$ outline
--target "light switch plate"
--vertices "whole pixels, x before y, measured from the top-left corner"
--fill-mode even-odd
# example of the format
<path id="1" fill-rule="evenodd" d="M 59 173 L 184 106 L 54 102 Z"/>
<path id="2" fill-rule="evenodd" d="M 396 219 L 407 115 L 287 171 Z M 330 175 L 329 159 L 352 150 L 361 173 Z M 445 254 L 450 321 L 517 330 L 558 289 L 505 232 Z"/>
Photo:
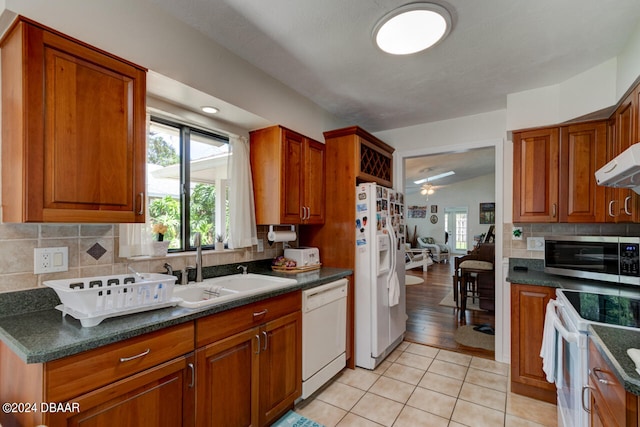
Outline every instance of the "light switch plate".
<path id="1" fill-rule="evenodd" d="M 68 271 L 68 247 L 57 247 L 55 248 L 34 248 L 34 274 L 38 274 L 47 273 Z"/>
<path id="2" fill-rule="evenodd" d="M 527 250 L 534 251 L 544 251 L 544 237 L 527 237 Z"/>

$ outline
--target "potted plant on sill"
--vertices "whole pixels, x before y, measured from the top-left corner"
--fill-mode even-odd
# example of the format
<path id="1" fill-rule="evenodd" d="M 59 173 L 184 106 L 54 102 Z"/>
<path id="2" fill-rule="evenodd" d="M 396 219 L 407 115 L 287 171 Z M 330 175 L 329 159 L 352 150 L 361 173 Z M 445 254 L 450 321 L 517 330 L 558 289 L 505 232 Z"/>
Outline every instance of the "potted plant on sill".
<path id="1" fill-rule="evenodd" d="M 153 250 L 152 255 L 158 257 L 166 256 L 168 252 L 168 249 L 170 242 L 164 240 L 164 235 L 167 231 L 167 226 L 163 223 L 159 222 L 153 224 L 152 229 L 153 234 L 156 238 L 153 242 L 152 250 Z"/>
<path id="2" fill-rule="evenodd" d="M 221 234 L 217 234 L 216 237 L 215 246 L 215 250 L 224 250 L 224 236 Z"/>

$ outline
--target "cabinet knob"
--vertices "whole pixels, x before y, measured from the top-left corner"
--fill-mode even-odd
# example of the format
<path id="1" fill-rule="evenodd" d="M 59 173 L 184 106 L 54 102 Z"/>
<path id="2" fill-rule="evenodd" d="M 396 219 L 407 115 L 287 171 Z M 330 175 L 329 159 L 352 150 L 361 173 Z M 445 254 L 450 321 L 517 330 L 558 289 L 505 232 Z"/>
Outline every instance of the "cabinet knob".
<path id="1" fill-rule="evenodd" d="M 624 210 L 626 215 L 631 216 L 632 214 L 629 210 L 628 206 L 629 202 L 630 201 L 632 197 L 631 196 L 627 196 L 625 199 L 624 204 Z"/>
<path id="2" fill-rule="evenodd" d="M 192 389 L 195 385 L 195 368 L 193 363 L 188 363 L 188 365 L 187 365 L 190 370 L 191 374 L 191 381 L 188 387 Z"/>
<path id="3" fill-rule="evenodd" d="M 150 353 L 150 349 L 149 348 L 147 349 L 141 353 L 133 356 L 127 357 L 121 357 L 120 360 L 121 363 L 126 362 L 143 357 Z"/>
<path id="4" fill-rule="evenodd" d="M 611 200 L 609 203 L 608 209 L 608 213 L 610 217 L 615 217 L 613 210 L 613 206 L 615 202 L 615 200 Z"/>
<path id="5" fill-rule="evenodd" d="M 256 333 L 255 337 L 257 340 L 257 347 L 255 353 L 256 354 L 260 354 L 261 348 L 261 340 L 259 335 L 257 334 Z"/>
<path id="6" fill-rule="evenodd" d="M 144 192 L 140 192 L 138 196 L 139 196 L 140 202 L 140 210 L 138 211 L 138 215 L 144 215 L 144 209 L 145 205 L 144 200 Z"/>
<path id="7" fill-rule="evenodd" d="M 594 367 L 590 372 L 592 375 L 600 384 L 607 385 L 613 384 L 612 382 L 603 378 L 598 374 L 602 372 L 603 372 L 602 369 Z"/>
<path id="8" fill-rule="evenodd" d="M 582 387 L 582 392 L 581 401 L 582 407 L 584 411 L 590 414 L 591 412 L 590 408 L 588 408 L 585 404 L 585 393 L 588 389 L 589 392 L 591 389 L 591 387 L 587 385 Z"/>

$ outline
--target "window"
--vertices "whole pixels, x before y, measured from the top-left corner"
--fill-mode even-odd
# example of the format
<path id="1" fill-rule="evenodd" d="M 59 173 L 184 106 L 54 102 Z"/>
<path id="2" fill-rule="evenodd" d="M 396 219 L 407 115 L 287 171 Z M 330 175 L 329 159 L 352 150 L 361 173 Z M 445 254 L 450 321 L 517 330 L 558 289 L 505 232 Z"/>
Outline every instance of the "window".
<path id="1" fill-rule="evenodd" d="M 149 130 L 147 152 L 147 189 L 149 197 L 149 219 L 152 224 L 161 223 L 168 226 L 164 238 L 170 242 L 169 249 L 173 251 L 183 251 L 193 249 L 193 235 L 197 232 L 201 233 L 203 247 L 214 245 L 216 236 L 228 236 L 228 198 L 227 161 L 229 153 L 228 138 L 211 132 L 158 118 L 152 116 Z"/>

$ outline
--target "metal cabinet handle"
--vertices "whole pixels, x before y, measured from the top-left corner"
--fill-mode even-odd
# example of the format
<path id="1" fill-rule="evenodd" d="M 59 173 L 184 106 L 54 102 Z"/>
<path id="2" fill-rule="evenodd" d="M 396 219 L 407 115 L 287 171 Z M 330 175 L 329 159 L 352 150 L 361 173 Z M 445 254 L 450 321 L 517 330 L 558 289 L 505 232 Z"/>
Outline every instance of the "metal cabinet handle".
<path id="1" fill-rule="evenodd" d="M 140 192 L 139 194 L 140 202 L 140 210 L 138 211 L 138 215 L 144 215 L 144 192 Z"/>
<path id="2" fill-rule="evenodd" d="M 552 208 L 552 217 L 555 218 L 557 214 L 557 204 L 555 203 L 553 203 Z"/>
<path id="3" fill-rule="evenodd" d="M 629 211 L 628 207 L 628 204 L 632 197 L 631 196 L 627 196 L 625 199 L 624 204 L 624 208 L 625 214 L 630 216 L 633 214 Z"/>
<path id="4" fill-rule="evenodd" d="M 195 368 L 193 363 L 190 363 L 187 365 L 191 372 L 191 381 L 188 387 L 192 389 L 195 385 Z"/>
<path id="5" fill-rule="evenodd" d="M 609 203 L 608 209 L 608 213 L 610 217 L 615 217 L 614 213 L 613 212 L 613 206 L 615 202 L 615 200 L 611 200 Z"/>
<path id="6" fill-rule="evenodd" d="M 255 337 L 257 340 L 257 349 L 255 353 L 256 354 L 260 354 L 261 346 L 261 340 L 259 334 L 256 334 Z"/>
<path id="7" fill-rule="evenodd" d="M 585 391 L 589 390 L 590 392 L 591 388 L 591 387 L 587 385 L 582 387 L 582 394 L 581 399 L 582 409 L 586 412 L 590 414 L 591 413 L 591 409 L 588 408 L 585 404 Z"/>
<path id="8" fill-rule="evenodd" d="M 259 312 L 255 312 L 253 313 L 253 317 L 256 318 L 264 315 L 268 313 L 268 309 L 265 309 Z"/>
<path id="9" fill-rule="evenodd" d="M 264 343 L 262 349 L 262 351 L 266 351 L 267 350 L 268 340 L 268 335 L 266 331 L 263 331 L 262 333 L 264 336 Z"/>
<path id="10" fill-rule="evenodd" d="M 150 349 L 149 348 L 137 355 L 129 357 L 121 357 L 120 360 L 121 363 L 124 362 L 130 361 L 135 359 L 143 357 L 150 353 Z"/>
<path id="11" fill-rule="evenodd" d="M 603 372 L 602 369 L 598 368 L 593 368 L 593 371 L 592 369 L 591 373 L 596 380 L 600 383 L 605 385 L 609 385 L 614 383 L 610 381 L 600 377 L 599 373 Z"/>

